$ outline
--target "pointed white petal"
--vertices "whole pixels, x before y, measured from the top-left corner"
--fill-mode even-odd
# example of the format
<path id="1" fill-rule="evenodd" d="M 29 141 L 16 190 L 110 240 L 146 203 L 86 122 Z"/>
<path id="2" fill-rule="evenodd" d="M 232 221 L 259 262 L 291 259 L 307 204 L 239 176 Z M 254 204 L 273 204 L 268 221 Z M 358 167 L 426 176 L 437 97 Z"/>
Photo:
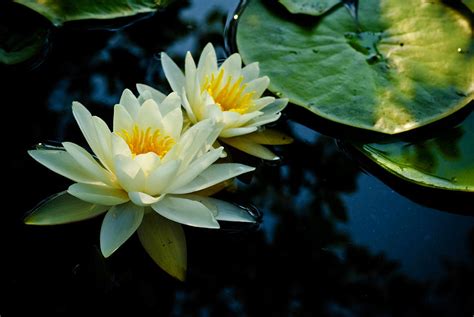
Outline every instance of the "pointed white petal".
<path id="1" fill-rule="evenodd" d="M 160 104 L 166 97 L 166 95 L 159 91 L 149 86 L 142 84 L 136 84 L 137 89 L 139 93 L 139 97 L 138 99 L 140 104 L 141 104 L 148 99 L 152 99 L 158 104 Z"/>
<path id="2" fill-rule="evenodd" d="M 177 93 L 181 93 L 183 87 L 185 87 L 185 78 L 182 72 L 178 66 L 174 62 L 166 53 L 162 52 L 161 55 L 161 62 L 163 70 L 168 81 L 172 89 Z"/>
<path id="3" fill-rule="evenodd" d="M 257 127 L 276 121 L 280 118 L 281 114 L 282 113 L 277 113 L 275 114 L 263 115 L 255 119 L 250 121 L 247 123 L 249 127 Z"/>
<path id="4" fill-rule="evenodd" d="M 123 138 L 115 134 L 112 134 L 112 152 L 114 157 L 119 155 L 124 156 L 131 157 L 132 155 L 130 148 L 126 142 Z"/>
<path id="5" fill-rule="evenodd" d="M 182 105 L 185 110 L 188 117 L 192 123 L 196 123 L 197 122 L 197 118 L 195 113 L 194 112 L 193 108 L 189 102 L 186 93 L 184 86 L 181 91 L 181 97 Z"/>
<path id="6" fill-rule="evenodd" d="M 91 175 L 95 175 L 98 181 L 102 182 L 107 185 L 113 187 L 117 187 L 113 180 L 113 175 L 107 170 L 102 167 L 86 150 L 79 146 L 73 143 L 69 142 L 63 142 L 62 144 L 66 150 L 76 161 L 80 165 L 82 169 L 86 170 Z"/>
<path id="7" fill-rule="evenodd" d="M 180 160 L 172 160 L 163 164 L 150 174 L 147 178 L 146 192 L 152 195 L 162 194 L 167 192 L 166 188 L 167 189 L 172 182 L 176 177 L 177 172 L 180 166 L 181 162 Z"/>
<path id="8" fill-rule="evenodd" d="M 163 118 L 161 112 L 157 104 L 151 99 L 145 101 L 140 108 L 136 119 L 136 123 L 140 128 L 145 129 L 149 127 L 155 129 L 160 129 L 163 133 L 163 122 L 162 124 Z"/>
<path id="9" fill-rule="evenodd" d="M 196 87 L 196 73 L 197 71 L 195 63 L 190 52 L 187 52 L 185 60 L 185 77 L 186 83 L 185 88 L 189 95 L 189 99 L 191 103 L 192 103 L 196 102 L 195 97 L 198 96 L 196 92 L 200 91 L 200 87 Z"/>
<path id="10" fill-rule="evenodd" d="M 119 102 L 127 111 L 130 114 L 131 118 L 135 118 L 138 112 L 140 105 L 139 101 L 136 97 L 129 89 L 125 89 L 123 92 Z"/>
<path id="11" fill-rule="evenodd" d="M 192 193 L 209 187 L 229 179 L 237 176 L 254 170 L 256 168 L 245 165 L 234 163 L 224 163 L 222 164 L 215 164 L 210 166 L 205 170 L 200 173 L 190 182 L 185 185 L 180 187 L 171 193 L 180 194 Z"/>
<path id="12" fill-rule="evenodd" d="M 280 158 L 271 151 L 265 147 L 246 138 L 246 136 L 239 136 L 241 137 L 229 138 L 222 138 L 221 141 L 244 152 L 257 157 L 267 160 L 277 160 Z"/>
<path id="13" fill-rule="evenodd" d="M 270 82 L 270 80 L 267 76 L 263 76 L 251 81 L 248 83 L 245 91 L 250 92 L 254 92 L 254 98 L 259 98 L 267 88 Z"/>
<path id="14" fill-rule="evenodd" d="M 247 134 L 254 132 L 258 129 L 258 127 L 248 126 L 247 127 L 235 128 L 225 129 L 221 132 L 220 136 L 222 141 L 222 138 L 230 138 L 239 136 Z"/>
<path id="15" fill-rule="evenodd" d="M 95 204 L 110 206 L 121 204 L 129 200 L 127 193 L 121 189 L 113 188 L 107 186 L 87 184 L 76 183 L 71 185 L 68 189 L 68 193 L 82 200 Z"/>
<path id="16" fill-rule="evenodd" d="M 197 70 L 198 74 L 197 75 L 199 79 L 199 80 L 203 80 L 207 73 L 210 77 L 210 73 L 217 72 L 217 59 L 214 47 L 211 43 L 208 43 L 204 48 L 200 56 L 200 58 L 198 62 Z"/>
<path id="17" fill-rule="evenodd" d="M 234 53 L 224 61 L 220 68 L 225 70 L 224 71 L 224 76 L 229 76 L 232 78 L 232 82 L 233 82 L 237 81 L 241 74 L 241 63 L 242 65 L 240 54 L 236 53 Z"/>
<path id="18" fill-rule="evenodd" d="M 116 175 L 121 186 L 128 192 L 141 191 L 141 192 L 145 190 L 145 175 L 143 171 L 140 166 L 133 158 L 125 156 L 116 156 L 115 159 Z"/>
<path id="19" fill-rule="evenodd" d="M 131 235 L 135 232 L 140 225 L 142 221 L 144 213 L 144 208 L 137 206 L 132 203 L 128 203 L 116 206 L 113 206 L 105 216 L 101 226 L 100 237 L 100 245 L 101 251 L 104 257 L 108 257 L 120 247 L 123 243 L 129 239 Z"/>
<path id="20" fill-rule="evenodd" d="M 157 197 L 154 197 L 145 193 L 141 192 L 129 192 L 128 194 L 131 201 L 136 205 L 145 207 L 155 203 L 159 201 L 165 197 L 164 195 L 161 195 Z"/>
<path id="21" fill-rule="evenodd" d="M 113 131 L 116 132 L 122 132 L 123 130 L 130 131 L 132 129 L 134 122 L 128 111 L 126 110 L 124 106 L 118 104 L 114 106 Z"/>
<path id="22" fill-rule="evenodd" d="M 102 151 L 101 157 L 98 157 L 104 166 L 112 172 L 114 172 L 113 166 L 112 143 L 112 139 L 111 141 L 112 134 L 109 128 L 105 122 L 100 118 L 95 116 L 92 118 L 96 130 L 97 138 L 98 143 Z"/>
<path id="23" fill-rule="evenodd" d="M 74 116 L 85 138 L 95 155 L 97 156 L 104 166 L 109 167 L 106 159 L 104 154 L 104 150 L 101 146 L 101 140 L 98 134 L 96 129 L 96 125 L 89 111 L 81 104 L 77 102 L 73 102 L 72 108 Z"/>
<path id="24" fill-rule="evenodd" d="M 258 78 L 259 72 L 259 66 L 258 62 L 254 62 L 242 68 L 242 74 L 244 77 L 244 82 L 248 82 Z"/>
<path id="25" fill-rule="evenodd" d="M 171 93 L 159 107 L 163 115 L 162 123 L 163 125 L 164 133 L 176 140 L 178 139 L 182 131 L 183 121 L 183 114 L 181 108 L 181 100 L 179 96 L 175 93 Z"/>
<path id="26" fill-rule="evenodd" d="M 198 158 L 194 161 L 182 172 L 181 172 L 168 188 L 167 191 L 171 193 L 177 192 L 184 193 L 180 189 L 196 178 L 196 176 L 203 172 L 206 169 L 220 157 L 224 147 L 219 147 L 221 148 L 211 150 Z"/>
<path id="27" fill-rule="evenodd" d="M 203 204 L 193 200 L 176 197 L 167 196 L 162 200 L 152 205 L 153 209 L 162 216 L 179 223 L 197 227 L 210 228 L 219 228 L 219 224 L 215 219 L 211 211 Z"/>
<path id="28" fill-rule="evenodd" d="M 264 97 L 257 99 L 254 101 L 253 105 L 251 105 L 249 110 L 252 111 L 260 111 L 260 110 L 274 102 L 275 102 L 275 97 L 265 96 Z"/>
<path id="29" fill-rule="evenodd" d="M 66 192 L 62 192 L 51 196 L 46 199 L 33 209 L 31 213 L 25 218 L 24 223 L 31 225 L 53 225 L 69 223 L 89 219 L 101 214 L 111 207 L 110 206 L 106 206 L 88 203 L 73 196 Z"/>
<path id="30" fill-rule="evenodd" d="M 160 164 L 161 159 L 160 158 L 156 153 L 152 152 L 147 152 L 149 153 L 140 154 L 136 156 L 134 160 L 139 166 L 142 171 L 147 175 L 155 170 Z"/>
<path id="31" fill-rule="evenodd" d="M 28 152 L 31 157 L 41 164 L 53 171 L 59 174 L 76 182 L 86 183 L 93 184 L 99 182 L 95 175 L 91 175 L 88 170 L 82 168 L 77 162 L 70 154 L 65 151 L 59 150 L 30 150 Z"/>
<path id="32" fill-rule="evenodd" d="M 286 107 L 288 103 L 288 99 L 286 98 L 282 98 L 280 99 L 276 99 L 275 101 L 264 108 L 263 107 L 262 112 L 266 115 L 270 114 L 274 114 L 280 112 Z"/>

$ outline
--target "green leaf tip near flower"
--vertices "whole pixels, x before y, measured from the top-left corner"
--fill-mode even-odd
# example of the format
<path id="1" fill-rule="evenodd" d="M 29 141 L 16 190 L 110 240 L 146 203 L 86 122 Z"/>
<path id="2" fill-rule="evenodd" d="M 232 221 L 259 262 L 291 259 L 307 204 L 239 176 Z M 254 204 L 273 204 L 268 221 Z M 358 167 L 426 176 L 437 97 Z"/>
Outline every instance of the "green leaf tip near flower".
<path id="1" fill-rule="evenodd" d="M 159 215 L 153 211 L 148 211 L 144 216 L 142 223 L 138 229 L 138 235 L 141 243 L 146 251 L 155 262 L 166 272 L 180 281 L 184 281 L 186 276 L 187 258 L 186 242 L 184 232 L 181 225 L 175 222 L 169 220 Z"/>
<path id="2" fill-rule="evenodd" d="M 414 129 L 446 117 L 464 107 L 474 98 L 474 41 L 472 25 L 465 13 L 447 5 L 443 1 L 375 0 L 360 1 L 358 8 L 358 24 L 344 6 L 338 6 L 312 23 L 303 22 L 291 15 L 282 13 L 262 0 L 249 1 L 239 18 L 236 37 L 237 47 L 245 64 L 258 62 L 261 74 L 270 77 L 269 90 L 279 96 L 289 98 L 290 103 L 306 108 L 316 115 L 342 124 L 388 134 L 395 134 Z"/>
<path id="3" fill-rule="evenodd" d="M 105 206 L 89 203 L 81 200 L 65 192 L 63 192 L 50 196 L 33 209 L 24 220 L 25 224 L 34 225 L 51 225 L 64 224 L 89 219 L 97 216 L 105 212 L 111 206 Z"/>
<path id="4" fill-rule="evenodd" d="M 37 12 L 45 17 L 57 26 L 69 21 L 89 19 L 109 19 L 134 15 L 140 13 L 153 12 L 157 9 L 168 4 L 171 0 L 135 0 L 131 1 L 119 0 L 78 0 L 74 1 L 62 0 L 50 0 L 46 1 L 34 0 L 14 0 L 14 2 L 24 5 Z"/>

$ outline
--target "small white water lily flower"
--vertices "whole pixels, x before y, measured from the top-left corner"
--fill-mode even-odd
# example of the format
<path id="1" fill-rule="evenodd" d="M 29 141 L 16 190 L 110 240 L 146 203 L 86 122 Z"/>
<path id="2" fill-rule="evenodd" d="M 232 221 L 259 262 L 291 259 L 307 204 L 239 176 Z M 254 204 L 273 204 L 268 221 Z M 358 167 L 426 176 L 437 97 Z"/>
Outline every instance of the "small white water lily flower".
<path id="1" fill-rule="evenodd" d="M 49 149 L 45 147 L 29 151 L 33 158 L 53 171 L 74 181 L 67 191 L 53 196 L 34 210 L 24 221 L 29 224 L 57 224 L 87 219 L 107 211 L 101 227 L 100 244 L 103 255 L 107 258 L 116 250 L 138 229 L 139 238 L 145 248 L 155 261 L 171 275 L 183 280 L 186 263 L 186 245 L 180 224 L 208 228 L 219 228 L 218 220 L 253 222 L 252 217 L 237 207 L 213 198 L 199 196 L 194 194 L 246 172 L 253 171 L 253 167 L 232 163 L 215 163 L 224 149 L 212 147 L 222 128 L 222 124 L 217 124 L 210 119 L 199 122 L 182 133 L 183 117 L 180 98 L 175 92 L 167 96 L 157 93 L 145 100 L 137 99 L 130 90 L 125 90 L 119 103 L 114 107 L 113 131 L 99 118 L 91 115 L 85 107 L 75 101 L 72 107 L 74 116 L 95 157 L 78 145 L 68 142 L 62 144 L 64 149 Z"/>
<path id="2" fill-rule="evenodd" d="M 181 96 L 184 109 L 190 121 L 194 124 L 210 118 L 224 124 L 219 136 L 219 140 L 252 155 L 269 160 L 279 159 L 278 157 L 261 144 L 287 144 L 292 142 L 290 137 L 275 134 L 272 130 L 269 134 L 261 126 L 275 121 L 281 116 L 281 112 L 287 105 L 289 99 L 279 99 L 269 96 L 261 96 L 271 82 L 267 76 L 259 77 L 259 68 L 258 63 L 252 63 L 242 68 L 241 56 L 237 52 L 229 57 L 219 66 L 213 46 L 209 43 L 205 47 L 196 66 L 196 65 L 189 51 L 186 56 L 184 73 L 165 52 L 161 54 L 162 67 L 172 89 Z M 267 143 L 258 143 L 259 139 L 265 139 Z"/>

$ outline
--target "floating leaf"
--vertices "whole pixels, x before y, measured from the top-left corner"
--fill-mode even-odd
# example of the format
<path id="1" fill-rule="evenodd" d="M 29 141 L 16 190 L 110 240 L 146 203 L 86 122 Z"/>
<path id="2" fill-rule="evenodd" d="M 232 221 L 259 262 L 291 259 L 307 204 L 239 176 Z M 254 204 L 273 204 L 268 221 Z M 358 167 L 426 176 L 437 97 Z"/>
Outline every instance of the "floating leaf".
<path id="1" fill-rule="evenodd" d="M 359 25 L 344 7 L 340 7 L 314 21 L 298 21 L 292 15 L 274 11 L 261 0 L 255 0 L 250 2 L 240 16 L 237 29 L 237 47 L 245 63 L 259 62 L 261 72 L 271 78 L 270 90 L 280 97 L 288 97 L 292 103 L 302 106 L 322 117 L 351 126 L 392 134 L 413 129 L 441 119 L 465 106 L 474 97 L 474 44 L 471 25 L 468 19 L 456 10 L 438 1 L 384 0 L 373 0 L 361 1 L 358 8 Z"/>
<path id="2" fill-rule="evenodd" d="M 461 125 L 443 132 L 440 136 L 415 142 L 410 142 L 374 143 L 355 146 L 362 153 L 388 171 L 402 178 L 424 186 L 460 191 L 474 192 L 474 112 L 472 112 Z"/>
<path id="3" fill-rule="evenodd" d="M 474 12 L 474 0 L 462 0 L 463 3 L 473 12 Z"/>
<path id="4" fill-rule="evenodd" d="M 58 26 L 69 21 L 89 19 L 106 19 L 130 16 L 140 13 L 153 12 L 157 9 L 168 4 L 171 0 L 134 0 L 130 1 L 120 0 L 78 0 L 74 1 L 64 0 L 50 0 L 46 1 L 28 0 L 15 0 L 13 1 L 26 6 L 42 15 L 51 21 L 54 25 Z"/>
<path id="5" fill-rule="evenodd" d="M 338 0 L 279 0 L 279 2 L 283 4 L 288 10 L 289 12 L 294 13 L 300 14 L 298 13 L 317 16 L 322 15 L 336 5 L 342 1 Z"/>
<path id="6" fill-rule="evenodd" d="M 105 212 L 111 206 L 103 206 L 86 202 L 79 199 L 65 192 L 59 193 L 49 197 L 42 202 L 25 218 L 24 223 L 32 225 L 53 225 L 69 223 L 95 217 Z"/>
<path id="7" fill-rule="evenodd" d="M 40 21 L 26 12 L 9 8 L 5 8 L 6 12 L 0 12 L 0 64 L 13 65 L 29 60 L 40 52 L 47 42 L 49 29 Z M 28 19 L 28 23 L 24 23 L 24 19 Z"/>
<path id="8" fill-rule="evenodd" d="M 169 220 L 159 215 L 155 211 L 151 211 L 145 214 L 142 223 L 137 232 L 140 240 L 144 248 L 154 261 L 165 271 L 172 276 L 184 282 L 186 273 L 187 259 L 186 243 L 183 229 L 181 225 L 175 222 Z"/>

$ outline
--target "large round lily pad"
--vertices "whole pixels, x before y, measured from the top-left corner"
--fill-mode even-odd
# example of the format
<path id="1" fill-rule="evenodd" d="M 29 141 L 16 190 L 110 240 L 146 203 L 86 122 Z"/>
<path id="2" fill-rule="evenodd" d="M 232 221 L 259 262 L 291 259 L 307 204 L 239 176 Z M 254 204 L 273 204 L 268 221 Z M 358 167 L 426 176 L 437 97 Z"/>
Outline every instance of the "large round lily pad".
<path id="1" fill-rule="evenodd" d="M 237 28 L 237 47 L 245 63 L 260 62 L 261 72 L 271 78 L 270 90 L 279 96 L 288 97 L 292 103 L 302 106 L 322 117 L 351 126 L 392 134 L 414 129 L 447 116 L 465 106 L 474 97 L 474 44 L 472 26 L 467 17 L 439 1 L 387 0 L 366 0 L 359 3 L 359 25 L 342 5 L 320 17 L 297 18 L 283 9 L 277 10 L 262 0 L 252 0 L 240 16 Z"/>
<path id="2" fill-rule="evenodd" d="M 458 126 L 443 132 L 440 136 L 415 142 L 374 143 L 355 146 L 365 155 L 388 171 L 402 178 L 424 186 L 453 190 L 474 192 L 474 111 Z"/>

